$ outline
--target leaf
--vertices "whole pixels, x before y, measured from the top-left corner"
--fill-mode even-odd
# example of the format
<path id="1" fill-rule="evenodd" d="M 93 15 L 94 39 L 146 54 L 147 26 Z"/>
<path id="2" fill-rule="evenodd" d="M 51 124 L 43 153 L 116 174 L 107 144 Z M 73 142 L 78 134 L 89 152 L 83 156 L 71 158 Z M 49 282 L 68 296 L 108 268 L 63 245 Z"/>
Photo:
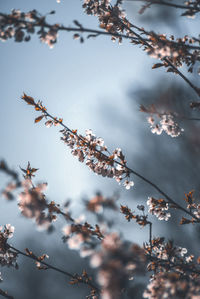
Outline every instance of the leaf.
<path id="1" fill-rule="evenodd" d="M 164 66 L 164 64 L 162 63 L 157 63 L 153 65 L 152 68 L 153 69 L 154 69 Z"/>
<path id="2" fill-rule="evenodd" d="M 27 104 L 35 106 L 35 103 L 33 98 L 29 96 L 27 96 L 24 92 L 24 94 L 21 98 L 25 101 L 26 101 Z"/>
<path id="3" fill-rule="evenodd" d="M 35 123 L 37 123 L 41 121 L 43 119 L 44 115 L 42 115 L 40 116 L 35 119 Z"/>

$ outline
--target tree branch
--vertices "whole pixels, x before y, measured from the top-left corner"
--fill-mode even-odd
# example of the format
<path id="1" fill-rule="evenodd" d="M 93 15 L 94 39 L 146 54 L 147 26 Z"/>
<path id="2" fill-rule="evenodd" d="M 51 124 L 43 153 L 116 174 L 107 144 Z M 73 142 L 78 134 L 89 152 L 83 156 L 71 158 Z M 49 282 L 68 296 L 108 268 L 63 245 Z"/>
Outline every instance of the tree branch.
<path id="1" fill-rule="evenodd" d="M 157 185 L 134 170 L 125 165 L 114 159 L 112 161 L 117 164 L 123 167 L 129 171 L 131 173 L 132 173 L 151 186 L 163 196 L 167 199 L 169 203 L 173 204 L 177 209 L 181 210 L 192 217 L 197 221 L 195 222 L 200 222 L 200 219 L 199 219 L 192 213 L 186 209 L 181 206 L 177 203 L 169 196 L 157 186 Z M 89 147 L 90 147 L 90 144 L 89 143 L 85 141 L 85 139 L 77 134 L 78 133 L 72 130 L 62 122 L 60 122 L 60 125 L 65 129 L 78 138 L 79 140 L 84 141 L 85 144 Z M 45 107 L 41 108 L 39 105 L 34 102 L 34 105 L 33 103 L 30 105 L 36 106 L 34 107 L 38 110 L 43 112 L 45 116 L 47 116 L 51 119 L 55 121 L 55 117 L 48 113 Z M 111 159 L 107 155 L 103 153 L 95 147 L 96 148 L 93 148 L 94 151 L 102 155 L 102 157 L 104 157 L 106 161 L 109 161 Z"/>
<path id="2" fill-rule="evenodd" d="M 77 276 L 70 273 L 66 271 L 49 264 L 43 261 L 42 261 L 34 255 L 29 255 L 14 247 L 8 244 L 8 247 L 13 250 L 18 254 L 24 256 L 40 263 L 47 267 L 49 269 L 51 269 L 68 277 L 72 279 L 77 279 Z M 87 282 L 83 280 L 78 280 L 78 283 L 82 283 L 88 285 L 90 288 L 94 289 L 97 293 L 100 293 L 100 290 L 94 285 L 90 282 Z"/>
<path id="3" fill-rule="evenodd" d="M 164 1 L 160 0 L 162 1 L 156 0 L 122 0 L 125 2 L 144 2 L 151 4 L 155 4 L 162 5 L 175 8 L 180 9 L 190 10 L 194 11 L 195 10 L 196 12 L 200 12 L 200 8 L 196 7 L 192 7 L 185 5 L 178 4 Z"/>

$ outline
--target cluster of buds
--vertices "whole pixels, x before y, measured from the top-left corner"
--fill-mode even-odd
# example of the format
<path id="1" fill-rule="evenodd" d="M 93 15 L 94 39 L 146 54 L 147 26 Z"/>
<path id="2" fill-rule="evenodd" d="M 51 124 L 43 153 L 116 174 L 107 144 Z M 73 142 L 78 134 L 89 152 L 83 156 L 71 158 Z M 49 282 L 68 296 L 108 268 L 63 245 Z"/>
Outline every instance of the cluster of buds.
<path id="1" fill-rule="evenodd" d="M 48 258 L 50 257 L 46 254 L 44 254 L 38 257 L 39 256 L 37 256 L 31 251 L 27 248 L 24 250 L 26 251 L 26 255 L 29 256 L 36 261 L 35 263 L 38 270 L 47 270 L 48 268 L 48 266 L 47 265 L 43 265 L 41 262 L 42 262 L 47 258 Z"/>
<path id="2" fill-rule="evenodd" d="M 158 115 L 158 121 L 155 120 L 155 117 L 151 116 L 148 117 L 147 120 L 150 125 L 151 131 L 154 134 L 160 135 L 163 131 L 168 135 L 172 137 L 177 137 L 182 133 L 180 132 L 185 131 L 181 128 L 180 128 L 177 122 L 175 122 L 174 117 L 172 114 L 161 114 L 163 115 Z"/>
<path id="3" fill-rule="evenodd" d="M 16 261 L 17 257 L 17 253 L 14 253 L 10 248 L 7 242 L 9 238 L 12 238 L 14 231 L 14 227 L 9 224 L 7 224 L 3 227 L 4 226 L 0 226 L 0 265 L 9 267 L 12 266 L 16 268 L 18 268 L 17 262 Z"/>
<path id="4" fill-rule="evenodd" d="M 69 283 L 72 285 L 75 285 L 81 283 L 85 283 L 85 284 L 90 286 L 91 290 L 90 295 L 86 296 L 87 299 L 98 299 L 99 297 L 97 293 L 97 289 L 93 287 L 92 283 L 91 285 L 92 279 L 92 277 L 88 274 L 86 270 L 83 270 L 82 274 L 81 275 L 79 274 L 75 274 L 73 278 L 71 279 Z"/>
<path id="5" fill-rule="evenodd" d="M 125 215 L 125 217 L 129 223 L 131 219 L 132 220 L 135 220 L 137 224 L 143 227 L 151 223 L 146 219 L 148 219 L 148 215 L 145 215 L 144 211 L 145 209 L 143 205 L 139 205 L 137 206 L 138 210 L 142 211 L 143 213 L 139 215 L 137 214 L 135 215 L 128 206 L 125 206 L 121 205 L 120 209 L 121 213 Z"/>
<path id="6" fill-rule="evenodd" d="M 147 205 L 149 206 L 148 212 L 156 216 L 159 220 L 163 220 L 167 221 L 171 216 L 172 215 L 168 212 L 167 212 L 169 208 L 169 204 L 165 202 L 166 201 L 162 199 L 158 199 L 158 200 L 152 197 L 148 197 Z"/>

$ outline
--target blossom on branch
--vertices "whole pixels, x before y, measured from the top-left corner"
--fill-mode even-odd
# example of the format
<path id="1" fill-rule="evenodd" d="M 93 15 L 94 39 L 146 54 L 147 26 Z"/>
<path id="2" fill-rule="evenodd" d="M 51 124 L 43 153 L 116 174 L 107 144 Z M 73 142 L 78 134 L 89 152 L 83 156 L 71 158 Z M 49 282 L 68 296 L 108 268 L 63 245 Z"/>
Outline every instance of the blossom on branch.
<path id="1" fill-rule="evenodd" d="M 17 259 L 17 254 L 11 250 L 8 248 L 10 248 L 7 242 L 8 242 L 8 239 L 12 238 L 14 231 L 14 227 L 9 224 L 7 224 L 3 227 L 4 226 L 0 226 L 0 265 L 9 267 L 11 266 L 16 268 L 16 269 L 18 268 Z"/>
<path id="2" fill-rule="evenodd" d="M 128 189 L 135 184 L 129 180 L 130 176 L 130 171 L 126 164 L 125 156 L 120 148 L 116 148 L 112 153 L 108 155 L 109 152 L 107 148 L 104 144 L 104 140 L 100 137 L 96 137 L 92 130 L 88 129 L 85 131 L 85 135 L 78 134 L 77 130 L 71 130 L 63 123 L 63 119 L 51 116 L 47 111 L 46 107 L 42 104 L 41 100 L 36 103 L 32 97 L 28 96 L 24 93 L 22 99 L 29 105 L 34 106 L 35 110 L 41 112 L 42 114 L 34 120 L 38 122 L 45 118 L 46 120 L 45 124 L 49 127 L 50 123 L 55 125 L 55 126 L 59 125 L 64 128 L 60 131 L 62 135 L 61 139 L 71 150 L 72 155 L 78 158 L 79 162 L 85 162 L 89 169 L 95 173 L 104 177 L 113 178 L 119 183 L 124 182 L 123 185 Z"/>

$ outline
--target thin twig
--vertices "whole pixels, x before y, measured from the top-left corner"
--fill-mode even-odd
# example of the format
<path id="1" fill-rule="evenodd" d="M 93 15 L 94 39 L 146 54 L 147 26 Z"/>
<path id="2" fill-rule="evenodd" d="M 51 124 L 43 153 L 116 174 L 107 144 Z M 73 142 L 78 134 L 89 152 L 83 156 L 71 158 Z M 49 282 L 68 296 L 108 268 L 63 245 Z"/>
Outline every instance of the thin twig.
<path id="1" fill-rule="evenodd" d="M 70 273 L 66 271 L 49 264 L 45 262 L 40 260 L 40 259 L 33 255 L 29 255 L 14 247 L 10 245 L 8 245 L 10 249 L 14 250 L 17 253 L 31 259 L 36 261 L 44 265 L 49 269 L 51 269 L 64 275 L 67 276 L 72 279 L 77 279 L 77 276 Z M 100 290 L 90 282 L 86 282 L 83 280 L 81 280 L 77 282 L 79 282 L 87 285 L 93 289 L 95 289 L 99 294 L 100 292 Z"/>
<path id="2" fill-rule="evenodd" d="M 200 12 L 200 8 L 196 7 L 192 7 L 184 5 L 173 3 L 164 1 L 160 0 L 162 1 L 156 0 L 122 0 L 125 2 L 144 2 L 151 4 L 155 4 L 167 6 L 172 7 L 179 9 L 194 10 L 197 12 Z"/>
<path id="3" fill-rule="evenodd" d="M 149 241 L 151 249 L 152 251 L 152 222 L 148 222 L 149 226 Z"/>

